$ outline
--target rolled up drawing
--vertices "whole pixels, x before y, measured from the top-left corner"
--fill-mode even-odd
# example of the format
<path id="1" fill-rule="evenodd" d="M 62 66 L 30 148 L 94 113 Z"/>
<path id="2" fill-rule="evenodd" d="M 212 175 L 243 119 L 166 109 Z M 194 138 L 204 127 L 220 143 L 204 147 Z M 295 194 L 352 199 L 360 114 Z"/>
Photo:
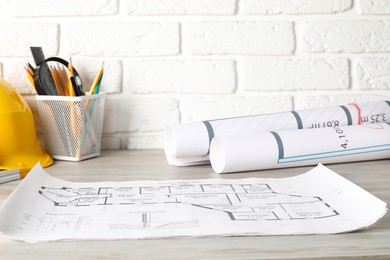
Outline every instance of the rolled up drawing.
<path id="1" fill-rule="evenodd" d="M 194 122 L 172 125 L 167 128 L 165 134 L 165 153 L 169 164 L 180 166 L 203 164 L 209 164 L 209 152 L 211 140 L 216 136 L 243 135 L 258 133 L 269 131 L 331 127 L 350 125 L 358 125 L 362 123 L 371 123 L 390 122 L 390 101 L 378 101 L 358 104 L 354 104 L 296 111 L 231 118 L 212 120 L 200 122 Z"/>
<path id="2" fill-rule="evenodd" d="M 224 173 L 289 167 L 321 164 L 372 160 L 390 158 L 390 123 L 379 123 L 377 124 L 366 124 L 350 126 L 344 126 L 328 128 L 293 130 L 271 131 L 256 134 L 244 135 L 218 136 L 213 139 L 210 148 L 210 159 L 213 170 L 218 173 Z"/>

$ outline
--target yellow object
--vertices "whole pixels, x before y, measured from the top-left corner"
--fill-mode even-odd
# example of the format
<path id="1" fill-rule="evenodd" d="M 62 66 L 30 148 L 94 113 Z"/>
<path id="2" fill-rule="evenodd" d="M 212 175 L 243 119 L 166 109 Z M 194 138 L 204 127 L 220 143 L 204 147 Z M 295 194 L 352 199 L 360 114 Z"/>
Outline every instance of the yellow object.
<path id="1" fill-rule="evenodd" d="M 102 76 L 104 69 L 104 61 L 96 76 L 90 88 L 89 93 L 90 95 L 94 94 L 95 88 L 96 88 L 98 84 L 100 79 Z"/>
<path id="2" fill-rule="evenodd" d="M 53 162 L 51 156 L 44 151 L 41 146 L 39 141 L 36 136 L 35 127 L 31 110 L 26 102 L 8 82 L 0 78 L 0 169 L 8 169 L 19 168 L 21 177 L 25 177 L 30 169 L 39 161 L 43 167 L 50 166 Z"/>

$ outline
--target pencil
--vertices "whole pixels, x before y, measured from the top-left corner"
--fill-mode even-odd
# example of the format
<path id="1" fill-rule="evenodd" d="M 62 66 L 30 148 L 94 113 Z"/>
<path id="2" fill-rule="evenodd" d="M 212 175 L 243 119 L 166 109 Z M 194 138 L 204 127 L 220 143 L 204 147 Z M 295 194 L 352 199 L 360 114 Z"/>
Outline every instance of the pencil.
<path id="1" fill-rule="evenodd" d="M 59 77 L 59 79 L 61 83 L 63 90 L 64 97 L 65 96 L 69 96 L 68 85 L 68 76 L 62 65 L 57 64 L 57 70 Z"/>
<path id="2" fill-rule="evenodd" d="M 75 71 L 72 63 L 72 59 L 70 58 L 69 60 L 68 67 L 70 74 L 70 80 L 71 80 L 75 95 L 77 96 L 81 96 L 84 95 L 83 89 L 82 86 L 80 79 L 76 80 Z"/>
<path id="3" fill-rule="evenodd" d="M 68 68 L 72 76 L 73 76 L 74 70 L 72 63 L 72 61 L 71 56 L 69 59 Z"/>
<path id="4" fill-rule="evenodd" d="M 34 76 L 34 69 L 31 64 L 27 62 L 25 66 L 26 71 L 32 76 Z"/>
<path id="5" fill-rule="evenodd" d="M 59 77 L 57 69 L 53 66 L 50 66 L 50 71 L 52 75 L 54 81 L 55 87 L 56 85 L 57 93 L 60 95 L 64 95 L 63 88 L 60 80 Z"/>
<path id="6" fill-rule="evenodd" d="M 33 76 L 33 74 L 31 74 L 29 69 L 26 67 L 25 66 L 26 73 L 29 80 L 31 84 L 34 88 L 36 90 L 34 81 Z"/>
<path id="7" fill-rule="evenodd" d="M 68 91 L 68 95 L 71 96 L 75 96 L 75 94 L 73 84 L 71 78 L 72 77 L 68 75 L 67 87 Z"/>
<path id="8" fill-rule="evenodd" d="M 103 76 L 104 66 L 104 62 L 103 62 L 101 67 L 98 72 L 89 90 L 89 94 L 91 95 L 94 94 L 95 90 L 95 89 L 101 80 L 102 76 Z"/>
<path id="9" fill-rule="evenodd" d="M 40 84 L 35 85 L 34 77 L 35 75 L 34 69 L 31 65 L 31 64 L 27 62 L 26 66 L 24 68 L 26 72 L 28 79 L 38 95 L 46 95 L 45 91 L 44 90 L 40 85 Z"/>
<path id="10" fill-rule="evenodd" d="M 74 84 L 74 80 L 72 80 L 74 71 L 72 63 L 72 59 L 70 57 L 68 65 L 68 83 L 69 95 L 72 96 L 77 96 L 76 86 Z"/>
<path id="11" fill-rule="evenodd" d="M 94 94 L 99 94 L 99 91 L 101 84 L 104 73 L 102 73 L 98 83 L 94 89 Z"/>
<path id="12" fill-rule="evenodd" d="M 33 72 L 34 71 L 34 67 L 28 62 L 27 61 L 27 65 L 29 69 Z"/>

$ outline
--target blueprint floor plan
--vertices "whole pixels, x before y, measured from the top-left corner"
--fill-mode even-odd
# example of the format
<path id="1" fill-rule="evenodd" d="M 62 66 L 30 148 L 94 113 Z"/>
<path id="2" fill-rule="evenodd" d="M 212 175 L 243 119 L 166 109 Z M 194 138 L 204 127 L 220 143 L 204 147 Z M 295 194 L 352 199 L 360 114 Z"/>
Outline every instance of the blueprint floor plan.
<path id="1" fill-rule="evenodd" d="M 241 220 L 280 220 L 305 219 L 331 217 L 339 214 L 333 209 L 320 197 L 283 194 L 273 190 L 269 185 L 265 184 L 248 182 L 247 184 L 241 184 L 237 185 L 231 184 L 181 184 L 166 186 L 122 187 L 84 187 L 75 189 L 67 187 L 55 188 L 42 186 L 39 192 L 42 196 L 52 202 L 54 206 L 63 207 L 79 207 L 104 206 L 108 207 L 117 205 L 130 206 L 147 204 L 151 208 L 161 206 L 161 204 L 183 204 L 226 213 L 232 221 Z M 149 223 L 152 222 L 151 213 L 139 213 L 142 220 Z"/>
<path id="2" fill-rule="evenodd" d="M 308 173 L 293 177 L 276 179 L 271 178 L 190 180 L 114 182 L 86 183 L 73 183 L 54 178 L 46 174 L 40 166 L 36 166 L 0 209 L 0 231 L 9 237 L 26 241 L 39 241 L 65 239 L 109 239 L 199 236 L 315 234 L 346 232 L 362 228 L 375 222 L 386 213 L 386 204 L 320 164 Z"/>

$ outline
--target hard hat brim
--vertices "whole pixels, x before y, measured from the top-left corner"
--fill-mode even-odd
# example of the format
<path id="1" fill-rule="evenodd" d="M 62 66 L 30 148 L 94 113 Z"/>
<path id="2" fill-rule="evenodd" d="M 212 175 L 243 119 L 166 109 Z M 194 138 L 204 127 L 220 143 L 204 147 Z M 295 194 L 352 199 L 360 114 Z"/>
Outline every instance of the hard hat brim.
<path id="1" fill-rule="evenodd" d="M 51 156 L 43 150 L 38 139 L 36 145 L 30 149 L 25 150 L 11 156 L 8 156 L 5 160 L 1 160 L 1 168 L 6 169 L 10 169 L 19 168 L 20 172 L 21 178 L 24 178 L 33 166 L 34 167 L 39 161 L 42 167 L 47 167 L 53 164 L 53 160 Z"/>

